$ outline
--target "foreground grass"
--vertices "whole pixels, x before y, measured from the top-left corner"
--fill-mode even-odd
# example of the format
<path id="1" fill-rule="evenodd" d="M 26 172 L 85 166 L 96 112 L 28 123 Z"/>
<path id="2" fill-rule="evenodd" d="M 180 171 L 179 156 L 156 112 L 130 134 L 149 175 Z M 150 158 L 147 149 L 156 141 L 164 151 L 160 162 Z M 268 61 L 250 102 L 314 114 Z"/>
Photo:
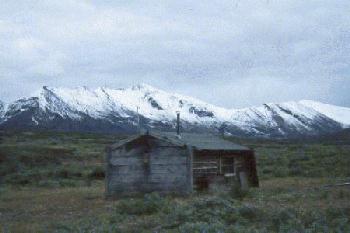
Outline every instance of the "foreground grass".
<path id="1" fill-rule="evenodd" d="M 327 188 L 322 186 L 334 182 L 333 180 L 314 178 L 277 178 L 263 181 L 260 189 L 253 189 L 240 201 L 228 193 L 221 192 L 194 194 L 189 197 L 174 197 L 170 196 L 162 197 L 156 194 L 148 194 L 143 197 L 127 198 L 111 201 L 105 200 L 103 195 L 104 189 L 103 182 L 94 182 L 91 187 L 31 188 L 27 187 L 18 189 L 10 188 L 1 191 L 0 202 L 0 224 L 3 232 L 350 232 L 350 188 Z"/>
<path id="2" fill-rule="evenodd" d="M 161 196 L 155 193 L 133 198 L 122 198 L 118 200 L 108 201 L 104 199 L 103 160 L 105 146 L 117 140 L 123 136 L 107 135 L 51 133 L 8 133 L 3 135 L 0 147 L 0 232 L 148 232 L 350 232 L 350 187 L 325 186 L 331 184 L 342 183 L 350 180 L 350 146 L 345 144 L 307 143 L 291 143 L 271 141 L 258 142 L 248 141 L 240 142 L 255 149 L 257 157 L 258 170 L 261 188 L 252 189 L 247 193 L 217 191 L 209 193 L 195 193 L 189 197 Z"/>

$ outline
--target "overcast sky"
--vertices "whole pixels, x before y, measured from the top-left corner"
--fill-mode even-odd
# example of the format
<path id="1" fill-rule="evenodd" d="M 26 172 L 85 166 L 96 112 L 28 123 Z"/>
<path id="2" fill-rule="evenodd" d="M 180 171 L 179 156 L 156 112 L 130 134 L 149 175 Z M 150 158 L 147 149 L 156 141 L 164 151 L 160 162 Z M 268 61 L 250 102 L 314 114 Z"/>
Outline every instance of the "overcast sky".
<path id="1" fill-rule="evenodd" d="M 292 100 L 309 99 L 350 107 L 350 1 L 269 0 L 252 1 L 248 0 L 154 1 L 93 1 L 73 0 L 21 1 L 0 0 L 0 100 L 9 101 L 27 95 L 44 85 L 69 87 L 86 86 L 93 88 L 103 86 L 114 88 L 123 87 L 139 83 L 146 83 L 165 90 L 193 96 L 217 105 L 232 108 L 258 105 L 267 102 L 280 102 Z"/>

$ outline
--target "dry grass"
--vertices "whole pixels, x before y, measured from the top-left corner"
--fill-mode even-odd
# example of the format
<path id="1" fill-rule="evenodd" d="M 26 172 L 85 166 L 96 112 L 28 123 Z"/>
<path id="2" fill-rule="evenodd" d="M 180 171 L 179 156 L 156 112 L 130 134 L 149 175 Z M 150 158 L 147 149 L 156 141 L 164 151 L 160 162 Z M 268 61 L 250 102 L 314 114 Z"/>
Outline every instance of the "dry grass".
<path id="1" fill-rule="evenodd" d="M 104 200 L 104 187 L 103 182 L 94 182 L 94 185 L 90 187 L 74 187 L 62 188 L 62 187 L 53 189 L 47 188 L 31 188 L 27 187 L 19 189 L 19 190 L 11 188 L 1 193 L 0 202 L 0 206 L 1 217 L 0 224 L 14 232 L 35 232 L 42 229 L 44 225 L 58 222 L 71 221 L 72 219 L 76 219 L 108 213 L 111 203 Z M 22 227 L 33 230 L 22 231 Z"/>
<path id="2" fill-rule="evenodd" d="M 31 188 L 27 187 L 18 189 L 10 188 L 2 192 L 0 197 L 1 227 L 2 231 L 17 232 L 36 232 L 49 231 L 53 230 L 58 222 L 62 225 L 68 224 L 92 217 L 103 218 L 113 215 L 117 201 L 108 201 L 104 199 L 104 186 L 103 182 L 94 182 L 91 187 L 75 187 L 51 189 L 49 188 Z M 323 210 L 334 208 L 350 209 L 350 188 L 336 188 L 326 189 L 321 186 L 328 184 L 333 181 L 329 179 L 304 178 L 300 179 L 294 178 L 279 178 L 263 181 L 261 183 L 261 188 L 252 190 L 241 204 L 251 205 L 263 210 L 272 211 L 283 208 L 309 211 L 314 209 Z M 171 198 L 171 201 L 187 205 L 199 198 L 207 198 L 222 195 L 219 193 L 210 194 L 196 194 L 188 198 Z M 123 222 L 124 226 L 140 225 L 144 224 L 148 221 L 152 221 L 152 216 L 139 216 L 136 222 Z"/>

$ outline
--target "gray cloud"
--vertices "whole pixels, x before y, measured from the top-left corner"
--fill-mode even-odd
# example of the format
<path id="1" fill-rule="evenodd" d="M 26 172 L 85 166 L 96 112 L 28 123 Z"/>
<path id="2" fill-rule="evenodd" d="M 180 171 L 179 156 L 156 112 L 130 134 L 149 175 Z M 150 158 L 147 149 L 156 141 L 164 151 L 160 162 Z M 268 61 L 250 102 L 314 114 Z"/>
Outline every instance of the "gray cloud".
<path id="1" fill-rule="evenodd" d="M 350 77 L 350 1 L 297 1 L 293 0 L 239 1 L 171 1 L 80 1 L 76 0 L 26 1 L 10 1 L 0 0 L 0 98 L 6 101 L 26 95 L 43 85 L 64 86 L 103 86 L 118 87 L 143 82 L 168 90 L 194 96 L 212 103 L 228 107 L 240 107 L 265 103 L 304 99 L 312 99 L 350 107 Z"/>

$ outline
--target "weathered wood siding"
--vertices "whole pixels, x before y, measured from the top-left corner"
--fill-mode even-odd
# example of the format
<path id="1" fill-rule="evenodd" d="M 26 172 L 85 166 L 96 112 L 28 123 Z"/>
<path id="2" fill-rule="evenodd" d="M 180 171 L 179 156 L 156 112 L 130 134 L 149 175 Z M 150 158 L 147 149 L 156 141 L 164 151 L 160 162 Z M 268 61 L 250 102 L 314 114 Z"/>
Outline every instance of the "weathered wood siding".
<path id="1" fill-rule="evenodd" d="M 143 193 L 155 191 L 165 193 L 173 192 L 178 193 L 187 193 L 192 191 L 191 166 L 192 161 L 187 148 L 174 146 L 158 141 L 151 140 L 145 144 L 138 143 L 132 146 L 128 145 L 111 151 L 107 157 L 107 172 L 106 191 L 107 196 L 129 195 L 135 193 Z"/>
<path id="2" fill-rule="evenodd" d="M 226 174 L 234 174 L 241 183 L 241 185 L 256 187 L 260 186 L 257 174 L 255 156 L 253 151 L 195 151 L 193 161 L 193 173 L 195 188 L 198 188 L 198 185 L 204 187 L 210 185 L 216 176 L 223 176 Z"/>

